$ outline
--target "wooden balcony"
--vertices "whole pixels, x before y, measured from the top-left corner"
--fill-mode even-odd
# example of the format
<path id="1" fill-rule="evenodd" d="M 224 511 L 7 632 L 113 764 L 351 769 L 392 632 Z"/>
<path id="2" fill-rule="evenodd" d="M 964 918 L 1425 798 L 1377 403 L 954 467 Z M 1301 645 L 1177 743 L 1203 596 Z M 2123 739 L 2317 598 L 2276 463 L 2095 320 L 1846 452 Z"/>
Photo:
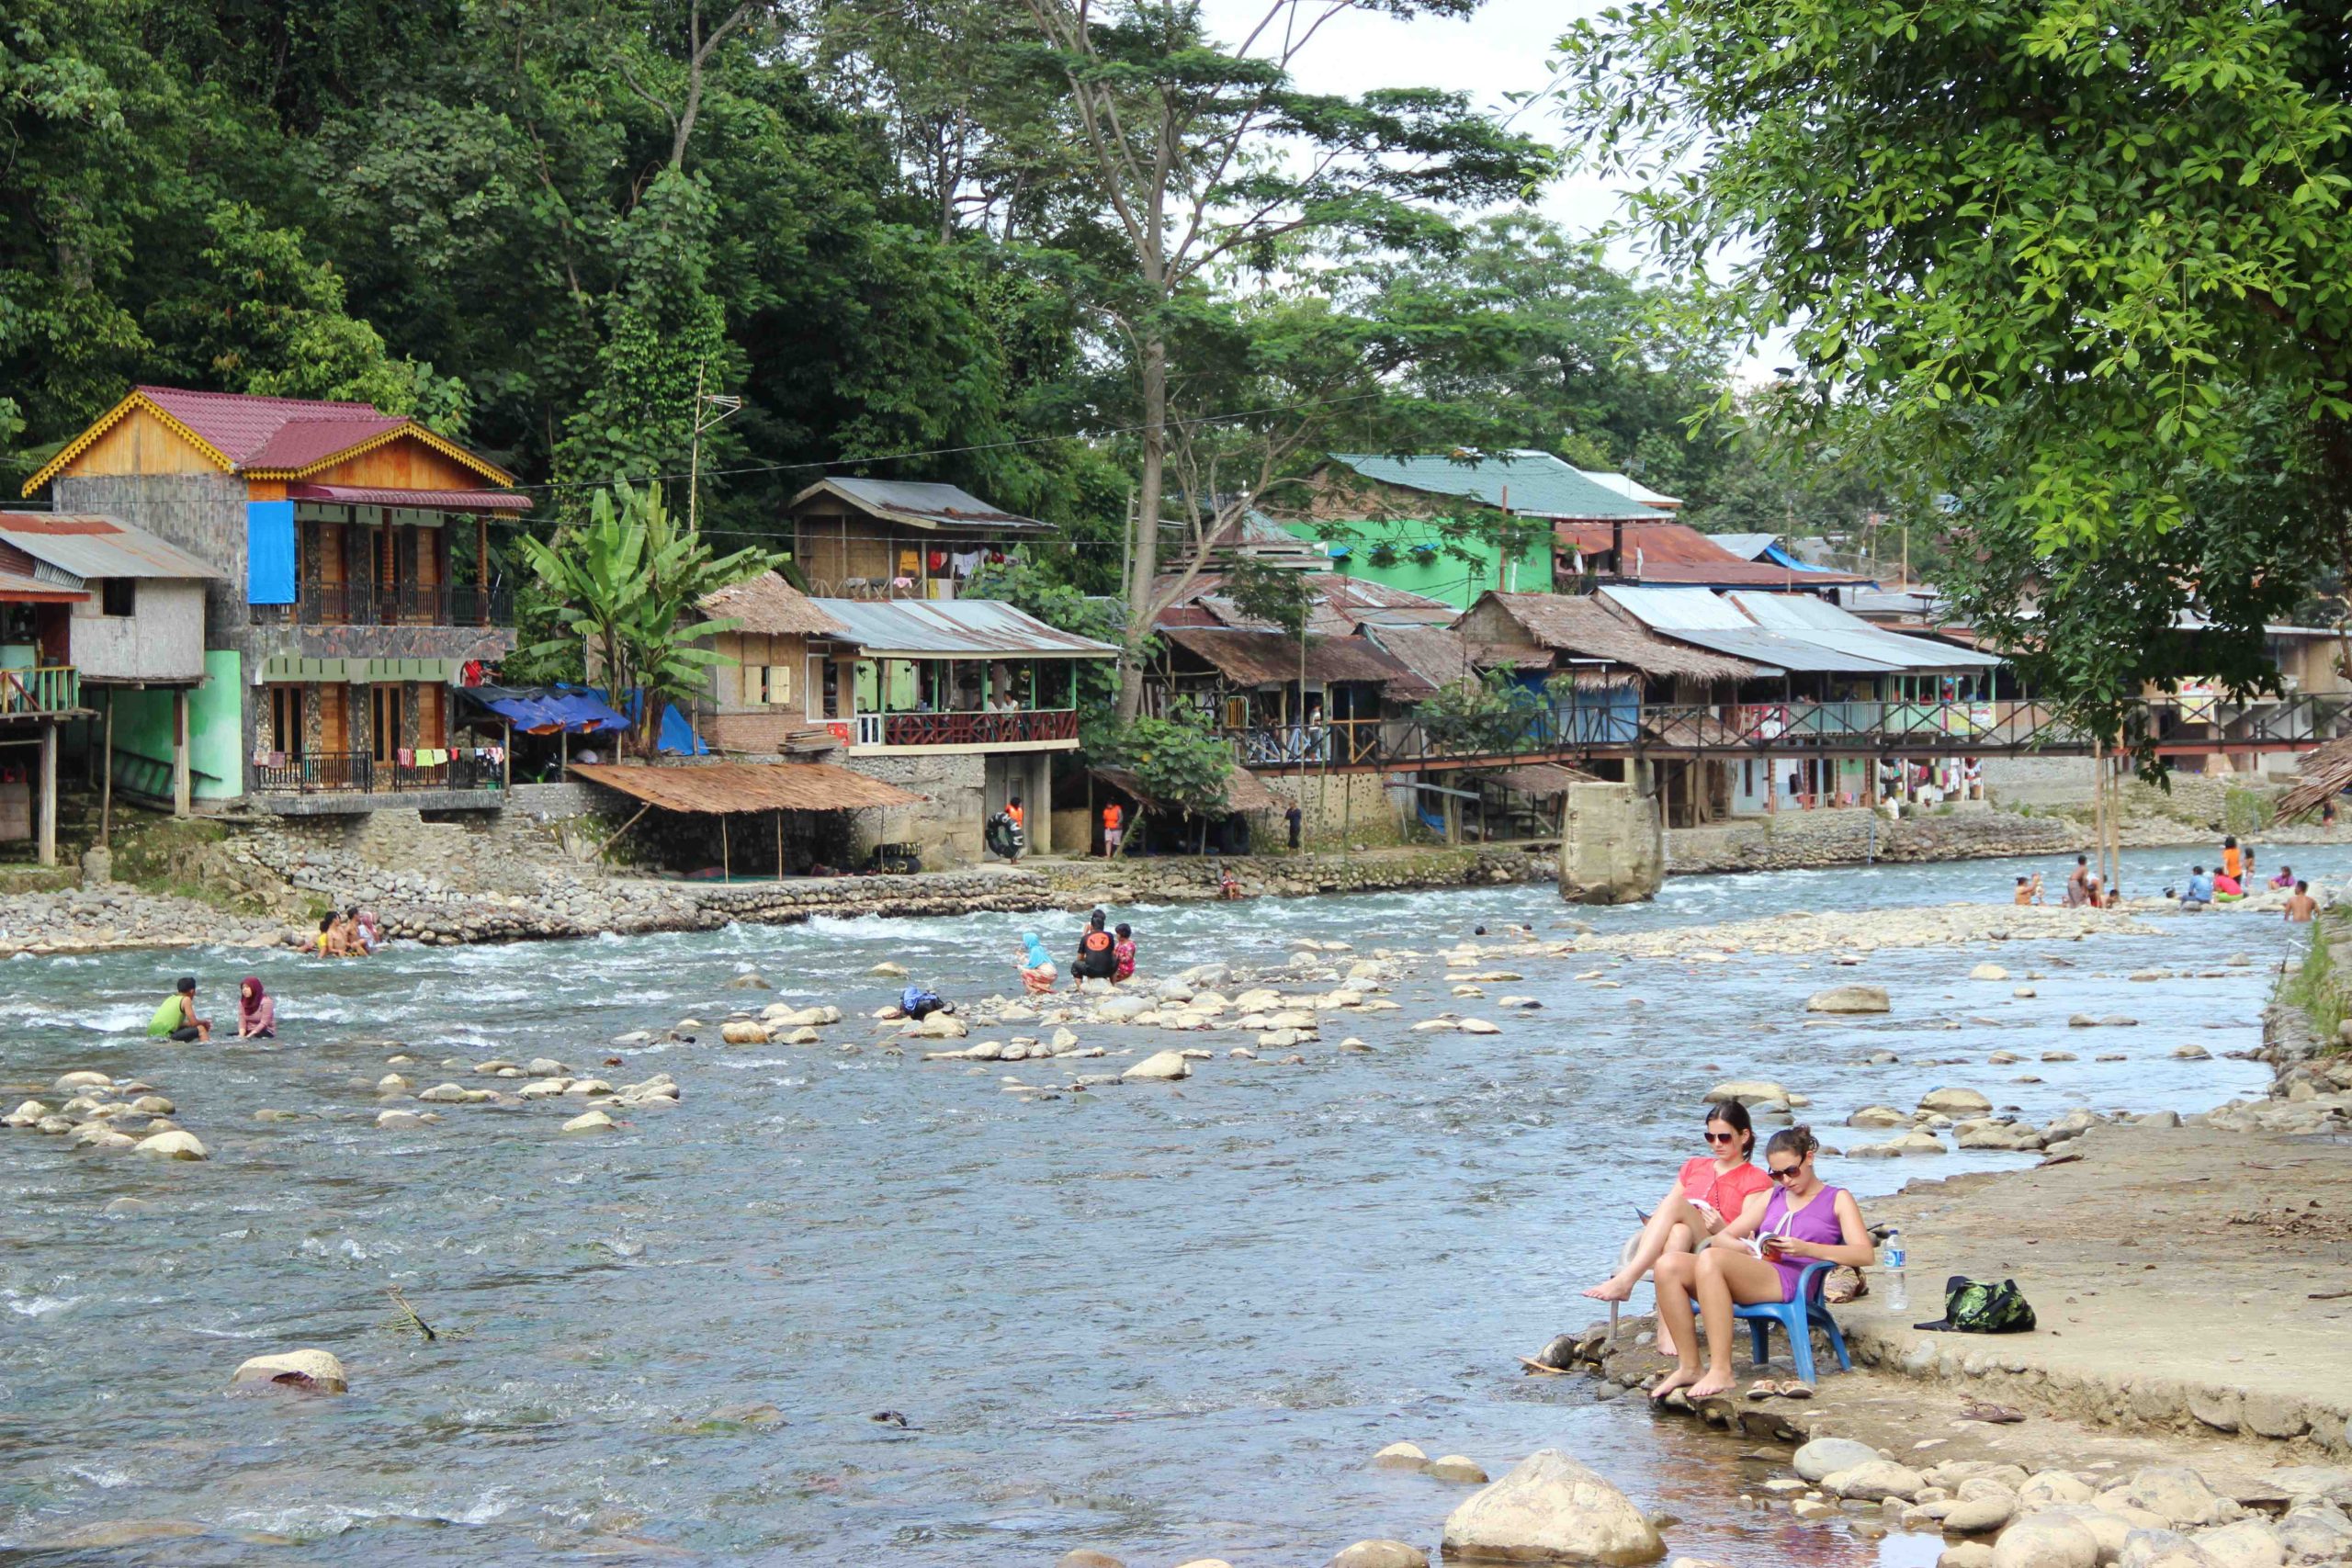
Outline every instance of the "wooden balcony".
<path id="1" fill-rule="evenodd" d="M 0 719 L 25 719 L 71 715 L 81 711 L 79 670 L 73 665 L 0 670 Z"/>
<path id="2" fill-rule="evenodd" d="M 856 716 L 855 745 L 896 748 L 985 747 L 1077 741 L 1080 718 L 1075 709 L 1002 712 L 968 711 L 904 714 L 861 714 Z"/>

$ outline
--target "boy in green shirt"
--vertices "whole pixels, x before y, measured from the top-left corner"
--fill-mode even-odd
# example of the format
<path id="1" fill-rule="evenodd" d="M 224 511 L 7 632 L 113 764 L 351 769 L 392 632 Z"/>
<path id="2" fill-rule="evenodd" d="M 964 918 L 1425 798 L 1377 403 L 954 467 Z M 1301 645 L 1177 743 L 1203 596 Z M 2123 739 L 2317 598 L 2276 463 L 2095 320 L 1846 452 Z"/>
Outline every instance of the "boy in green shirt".
<path id="1" fill-rule="evenodd" d="M 150 1038 L 166 1038 L 177 1043 L 209 1042 L 210 1021 L 196 1016 L 193 1002 L 197 983 L 193 976 L 184 976 L 178 979 L 174 995 L 157 1008 L 149 1023 L 147 1032 Z"/>

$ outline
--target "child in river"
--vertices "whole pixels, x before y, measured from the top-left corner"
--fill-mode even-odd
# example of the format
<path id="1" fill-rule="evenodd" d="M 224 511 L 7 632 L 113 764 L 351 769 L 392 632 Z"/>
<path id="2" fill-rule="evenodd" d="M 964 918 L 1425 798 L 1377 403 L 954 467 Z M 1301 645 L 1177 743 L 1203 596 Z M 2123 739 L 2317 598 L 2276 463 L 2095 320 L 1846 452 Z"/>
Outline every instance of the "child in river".
<path id="1" fill-rule="evenodd" d="M 1026 949 L 1019 965 L 1025 991 L 1032 996 L 1052 992 L 1058 976 L 1057 968 L 1035 932 L 1024 932 L 1022 939 Z"/>
<path id="2" fill-rule="evenodd" d="M 1112 977 L 1114 983 L 1123 982 L 1133 976 L 1136 967 L 1136 944 L 1129 923 L 1122 922 L 1115 926 L 1116 940 L 1114 946 L 1114 966 Z"/>

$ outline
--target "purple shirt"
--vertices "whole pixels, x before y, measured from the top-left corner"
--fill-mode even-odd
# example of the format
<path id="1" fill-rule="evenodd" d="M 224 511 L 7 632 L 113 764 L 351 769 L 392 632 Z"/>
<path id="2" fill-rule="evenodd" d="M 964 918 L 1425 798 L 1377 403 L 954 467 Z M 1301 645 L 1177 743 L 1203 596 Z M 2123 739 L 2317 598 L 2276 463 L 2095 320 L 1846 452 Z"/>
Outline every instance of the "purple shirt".
<path id="1" fill-rule="evenodd" d="M 1804 1242 L 1832 1246 L 1843 1242 L 1842 1226 L 1835 1212 L 1835 1200 L 1842 1190 L 1826 1185 L 1792 1215 L 1789 1210 L 1785 1190 L 1778 1187 L 1769 1197 L 1757 1235 L 1775 1234 Z M 1782 1301 L 1793 1300 L 1797 1282 L 1804 1268 L 1818 1260 L 1811 1258 L 1768 1258 L 1781 1276 Z"/>

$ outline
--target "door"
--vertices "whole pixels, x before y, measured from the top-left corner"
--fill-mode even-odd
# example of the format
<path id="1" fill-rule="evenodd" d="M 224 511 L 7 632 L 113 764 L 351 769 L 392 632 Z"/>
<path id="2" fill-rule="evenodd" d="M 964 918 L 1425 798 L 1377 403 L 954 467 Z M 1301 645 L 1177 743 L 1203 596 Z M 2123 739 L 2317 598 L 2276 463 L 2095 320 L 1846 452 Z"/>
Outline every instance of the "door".
<path id="1" fill-rule="evenodd" d="M 265 750 L 290 760 L 300 757 L 303 751 L 303 686 L 288 683 L 270 685 L 269 725 Z"/>
<path id="2" fill-rule="evenodd" d="M 319 684 L 311 688 L 311 696 L 317 704 L 320 720 L 321 753 L 330 756 L 341 756 L 349 750 L 348 721 L 349 686 L 339 682 Z"/>
<path id="3" fill-rule="evenodd" d="M 379 765 L 390 764 L 396 760 L 399 750 L 409 743 L 403 737 L 404 683 L 384 682 L 370 686 L 372 759 Z"/>

